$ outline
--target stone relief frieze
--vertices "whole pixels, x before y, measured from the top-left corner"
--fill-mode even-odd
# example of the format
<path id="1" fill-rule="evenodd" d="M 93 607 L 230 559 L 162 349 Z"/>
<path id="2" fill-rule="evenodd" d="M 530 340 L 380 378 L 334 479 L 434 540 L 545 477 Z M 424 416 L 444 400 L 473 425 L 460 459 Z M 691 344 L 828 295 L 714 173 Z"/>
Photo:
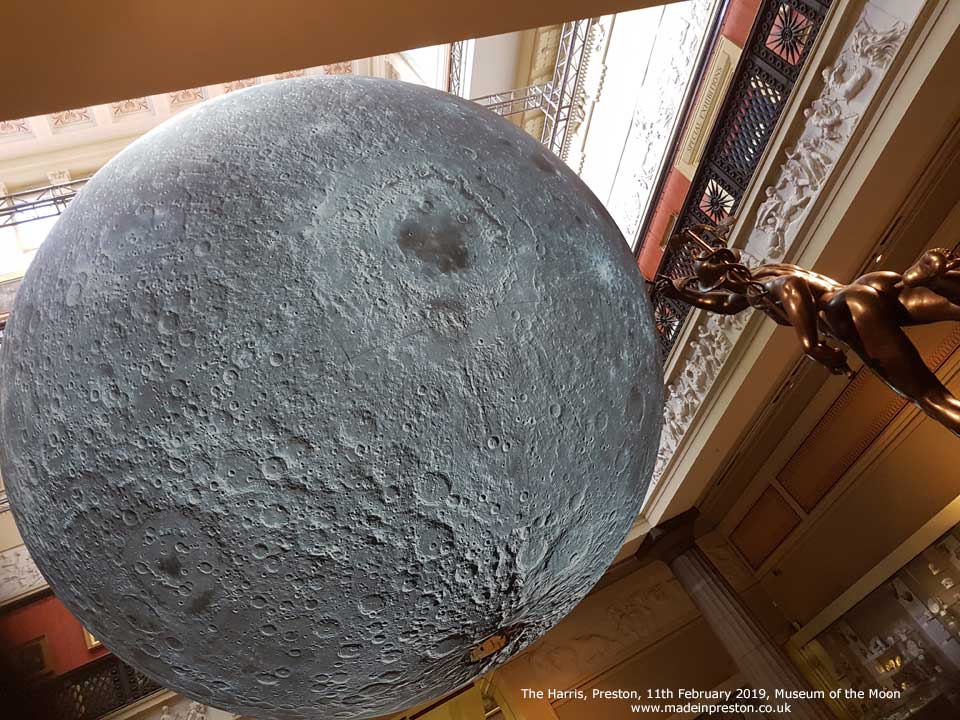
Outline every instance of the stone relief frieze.
<path id="1" fill-rule="evenodd" d="M 631 240 L 636 236 L 660 169 L 701 42 L 715 5 L 714 0 L 692 0 L 665 7 L 643 78 L 629 132 L 624 145 L 618 172 L 611 191 L 608 208 L 627 239 Z"/>
<path id="2" fill-rule="evenodd" d="M 25 546 L 21 545 L 0 553 L 0 605 L 23 596 L 46 586 L 46 582 L 40 573 Z"/>
<path id="3" fill-rule="evenodd" d="M 227 718 L 234 718 L 240 717 L 224 711 L 215 709 L 200 703 L 181 696 L 176 696 L 157 704 L 146 713 L 137 715 L 137 720 L 223 720 Z"/>
<path id="4" fill-rule="evenodd" d="M 868 104 L 902 44 L 911 23 L 904 15 L 912 10 L 904 5 L 894 7 L 905 13 L 898 18 L 874 4 L 867 3 L 838 55 L 821 73 L 822 90 L 804 111 L 805 124 L 795 143 L 784 151 L 785 160 L 773 184 L 766 188 L 743 252 L 748 265 L 779 261 L 796 239 L 800 220 L 806 215 L 828 178 Z M 657 464 L 648 493 L 649 498 L 665 472 L 749 319 L 748 312 L 733 317 L 694 313 L 689 343 L 678 350 L 681 354 L 665 390 L 664 424 Z"/>
<path id="5" fill-rule="evenodd" d="M 711 386 L 717 377 L 736 340 L 749 318 L 747 312 L 732 316 L 709 315 L 695 331 L 695 339 L 685 348 L 683 365 L 677 376 L 665 389 L 664 422 L 657 462 L 650 488 L 657 482 L 674 454 Z"/>
<path id="6" fill-rule="evenodd" d="M 906 33 L 907 23 L 889 18 L 886 28 L 875 28 L 864 11 L 834 64 L 822 70 L 823 87 L 819 95 L 804 111 L 806 125 L 797 144 L 785 151 L 786 160 L 775 183 L 765 190 L 765 199 L 758 212 L 748 247 L 765 262 L 780 260 L 797 230 L 798 223 L 806 214 L 859 122 L 863 110 L 873 95 L 884 72 L 889 66 Z"/>
<path id="7" fill-rule="evenodd" d="M 176 706 L 174 706 L 172 712 L 170 706 L 163 706 L 159 715 L 158 720 L 207 720 L 207 706 L 195 701 L 185 701 Z"/>
<path id="8" fill-rule="evenodd" d="M 906 23 L 898 21 L 891 27 L 885 30 L 877 30 L 870 26 L 863 15 L 851 38 L 851 48 L 854 54 L 876 68 L 886 68 L 892 62 L 906 31 Z"/>
<path id="9" fill-rule="evenodd" d="M 523 667 L 515 670 L 524 673 L 523 681 L 532 685 L 569 689 L 613 667 L 690 620 L 696 613 L 696 609 L 676 579 L 665 565 L 654 564 L 603 590 L 587 600 L 550 633 L 532 646 L 522 657 Z"/>
<path id="10" fill-rule="evenodd" d="M 35 137 L 29 119 L 17 119 L 15 120 L 8 120 L 0 121 L 0 141 L 13 140 Z"/>
<path id="11" fill-rule="evenodd" d="M 167 693 L 160 700 L 153 700 L 149 708 L 141 710 L 132 716 L 137 720 L 235 720 L 239 717 L 226 711 L 219 710 L 179 695 Z"/>

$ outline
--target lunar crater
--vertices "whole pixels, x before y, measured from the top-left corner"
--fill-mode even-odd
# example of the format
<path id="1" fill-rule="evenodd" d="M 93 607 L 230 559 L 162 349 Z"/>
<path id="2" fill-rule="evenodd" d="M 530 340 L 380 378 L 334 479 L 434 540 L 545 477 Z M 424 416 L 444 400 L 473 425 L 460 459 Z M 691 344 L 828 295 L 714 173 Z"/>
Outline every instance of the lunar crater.
<path id="1" fill-rule="evenodd" d="M 167 687 L 215 707 L 268 720 L 371 717 L 395 712 L 452 690 L 534 642 L 582 599 L 617 553 L 642 503 L 658 446 L 662 379 L 646 288 L 626 243 L 600 203 L 571 171 L 518 128 L 469 101 L 401 83 L 362 78 L 302 78 L 259 87 L 199 105 L 133 143 L 91 179 L 48 236 L 23 280 L 0 350 L 0 463 L 18 525 L 34 558 L 60 599 L 114 653 Z M 506 632 L 508 644 L 481 663 L 470 660 L 476 645 Z"/>

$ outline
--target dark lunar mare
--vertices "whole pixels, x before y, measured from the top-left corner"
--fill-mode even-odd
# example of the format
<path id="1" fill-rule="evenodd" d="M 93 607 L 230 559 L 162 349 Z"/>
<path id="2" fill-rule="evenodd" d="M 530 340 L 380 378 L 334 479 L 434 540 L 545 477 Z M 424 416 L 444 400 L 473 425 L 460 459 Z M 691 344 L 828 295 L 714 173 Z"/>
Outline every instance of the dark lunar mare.
<path id="1" fill-rule="evenodd" d="M 603 206 L 564 164 L 516 127 L 470 102 L 422 88 L 370 78 L 295 79 L 231 94 L 178 116 L 131 145 L 97 174 L 74 200 L 36 256 L 19 292 L 0 357 L 0 461 L 19 528 L 38 566 L 64 604 L 114 653 L 160 682 L 196 700 L 258 718 L 354 718 L 388 713 L 441 694 L 504 661 L 556 623 L 587 593 L 617 552 L 642 503 L 659 443 L 662 382 L 649 303 L 633 257 Z M 496 632 L 508 635 L 507 647 L 478 663 L 470 660 L 470 649 Z"/>

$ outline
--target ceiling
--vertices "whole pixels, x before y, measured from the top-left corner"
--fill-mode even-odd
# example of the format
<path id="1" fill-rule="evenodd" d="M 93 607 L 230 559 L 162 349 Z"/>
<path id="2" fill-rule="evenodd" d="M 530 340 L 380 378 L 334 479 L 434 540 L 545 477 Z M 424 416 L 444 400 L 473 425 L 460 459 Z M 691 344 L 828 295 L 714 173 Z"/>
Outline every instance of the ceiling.
<path id="1" fill-rule="evenodd" d="M 369 0 L 365 3 L 289 0 L 251 0 L 240 4 L 231 0 L 170 0 L 156 1 L 102 0 L 96 3 L 39 4 L 30 0 L 9 0 L 4 3 L 4 24 L 9 30 L 0 48 L 0 63 L 5 69 L 4 88 L 0 98 L 0 120 L 9 120 L 99 104 L 376 55 L 474 37 L 479 37 L 665 3 L 661 0 L 569 0 L 508 2 L 429 0 Z"/>
<path id="2" fill-rule="evenodd" d="M 345 62 L 332 65 L 297 70 L 217 84 L 119 100 L 107 103 L 12 120 L 0 121 L 0 195 L 90 175 L 126 145 L 166 119 L 205 100 L 256 85 L 267 84 L 276 80 L 293 77 L 352 73 L 354 63 Z"/>

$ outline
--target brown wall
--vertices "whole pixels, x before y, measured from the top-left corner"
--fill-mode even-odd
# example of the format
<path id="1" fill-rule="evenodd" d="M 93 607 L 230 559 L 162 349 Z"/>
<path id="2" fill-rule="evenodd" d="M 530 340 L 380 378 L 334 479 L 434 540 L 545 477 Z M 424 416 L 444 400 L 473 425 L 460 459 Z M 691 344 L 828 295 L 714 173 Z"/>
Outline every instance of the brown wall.
<path id="1" fill-rule="evenodd" d="M 468 38 L 508 32 L 660 4 L 664 0 L 565 0 L 508 2 L 504 0 L 371 0 L 349 3 L 326 0 L 136 0 L 99 0 L 93 4 L 26 0 L 4 0 L 3 25 L 17 30 L 6 33 L 0 48 L 0 65 L 5 69 L 3 91 L 0 95 L 0 120 L 4 120 L 365 57 Z"/>
<path id="2" fill-rule="evenodd" d="M 82 626 L 56 597 L 51 594 L 17 607 L 0 615 L 0 653 L 9 658 L 11 650 L 41 636 L 46 636 L 50 655 L 50 667 L 55 675 L 67 672 L 108 653 L 102 646 L 92 650 L 87 648 Z"/>
<path id="3" fill-rule="evenodd" d="M 928 520 L 957 498 L 960 487 L 957 475 L 957 441 L 942 427 L 931 421 L 925 421 L 892 450 L 882 463 L 877 463 L 838 499 L 808 533 L 802 537 L 763 579 L 764 588 L 790 620 L 804 625 L 924 525 Z"/>

